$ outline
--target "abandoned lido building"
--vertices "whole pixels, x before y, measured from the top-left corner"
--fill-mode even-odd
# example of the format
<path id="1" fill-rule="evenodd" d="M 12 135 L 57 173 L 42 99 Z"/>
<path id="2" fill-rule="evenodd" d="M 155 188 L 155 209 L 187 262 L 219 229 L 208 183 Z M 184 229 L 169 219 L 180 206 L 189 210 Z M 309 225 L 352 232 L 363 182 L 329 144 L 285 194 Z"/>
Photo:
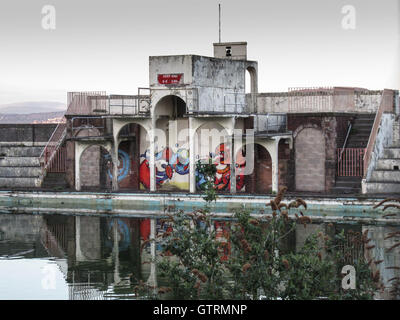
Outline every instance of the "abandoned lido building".
<path id="1" fill-rule="evenodd" d="M 65 120 L 57 126 L 46 143 L 31 145 L 19 142 L 3 144 L 0 162 L 0 188 L 69 188 L 77 190 L 121 191 L 134 192 L 139 190 L 195 193 L 201 191 L 205 178 L 197 168 L 197 163 L 210 161 L 216 165 L 217 172 L 214 183 L 217 191 L 233 193 L 268 194 L 285 186 L 292 192 L 351 194 L 368 193 L 376 194 L 400 192 L 400 154 L 399 95 L 397 90 L 383 90 L 373 91 L 361 88 L 341 87 L 291 88 L 286 92 L 258 93 L 258 62 L 247 60 L 247 42 L 242 42 L 214 43 L 214 57 L 193 55 L 151 56 L 149 60 L 149 87 L 139 89 L 136 95 L 108 95 L 104 92 L 69 92 Z M 246 72 L 250 81 L 246 82 Z"/>

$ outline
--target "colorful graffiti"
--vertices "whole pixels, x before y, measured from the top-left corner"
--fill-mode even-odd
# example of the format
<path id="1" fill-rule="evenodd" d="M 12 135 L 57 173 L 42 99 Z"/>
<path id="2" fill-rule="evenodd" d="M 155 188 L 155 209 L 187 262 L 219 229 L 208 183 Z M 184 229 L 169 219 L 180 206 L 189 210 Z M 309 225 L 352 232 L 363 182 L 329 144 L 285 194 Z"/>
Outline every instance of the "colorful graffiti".
<path id="1" fill-rule="evenodd" d="M 222 143 L 216 147 L 215 154 L 211 153 L 210 155 L 213 163 L 216 167 L 217 172 L 215 177 L 214 184 L 215 189 L 219 191 L 230 191 L 231 171 L 231 162 L 230 147 Z M 244 187 L 245 181 L 244 176 L 245 158 L 240 151 L 239 154 L 236 158 L 236 168 L 235 172 L 236 178 L 236 190 L 241 191 Z M 203 190 L 206 181 L 204 176 L 196 170 L 196 185 L 199 190 Z"/>
<path id="2" fill-rule="evenodd" d="M 130 169 L 130 158 L 128 153 L 124 151 L 119 149 L 118 152 L 118 161 L 119 159 L 118 168 L 118 182 L 122 181 L 124 179 L 128 176 Z M 111 157 L 108 153 L 104 156 L 105 160 L 111 165 L 108 166 L 107 173 L 110 179 L 112 179 L 112 170 Z"/>
<path id="3" fill-rule="evenodd" d="M 169 147 L 165 147 L 164 149 L 156 153 L 155 157 L 156 165 L 156 183 L 158 187 L 173 179 L 175 173 L 181 175 L 187 175 L 189 172 L 189 151 L 184 148 L 180 148 L 175 152 Z M 150 181 L 149 150 L 146 150 L 144 154 L 140 156 L 144 158 L 140 165 L 139 170 L 139 175 L 141 184 L 147 189 L 151 188 L 150 187 Z"/>

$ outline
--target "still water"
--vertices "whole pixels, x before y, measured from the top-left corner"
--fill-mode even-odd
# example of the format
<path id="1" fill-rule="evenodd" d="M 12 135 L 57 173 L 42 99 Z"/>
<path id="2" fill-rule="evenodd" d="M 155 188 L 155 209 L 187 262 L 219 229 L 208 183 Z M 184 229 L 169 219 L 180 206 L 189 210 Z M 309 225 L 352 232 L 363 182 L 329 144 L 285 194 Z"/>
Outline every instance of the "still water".
<path id="1" fill-rule="evenodd" d="M 162 286 L 166 279 L 157 279 L 155 264 L 151 263 L 152 257 L 162 253 L 159 244 L 152 247 L 148 241 L 152 225 L 157 236 L 165 232 L 157 219 L 125 218 L 97 217 L 56 215 L 0 214 L 0 299 L 33 299 L 37 300 L 48 299 L 77 299 L 81 300 L 104 299 L 137 299 L 134 288 L 140 280 L 147 283 Z M 367 228 L 375 246 L 374 257 L 384 260 L 379 266 L 384 281 L 399 276 L 399 270 L 386 267 L 393 266 L 400 267 L 399 250 L 387 252 L 387 248 L 394 244 L 393 239 L 385 239 L 385 234 L 400 231 L 400 227 L 390 227 L 347 225 L 336 225 L 337 230 L 345 229 L 361 232 Z M 308 234 L 323 229 L 323 225 L 312 224 L 306 229 L 300 226 L 288 244 L 294 248 L 301 246 Z M 355 252 L 363 248 L 354 248 Z"/>

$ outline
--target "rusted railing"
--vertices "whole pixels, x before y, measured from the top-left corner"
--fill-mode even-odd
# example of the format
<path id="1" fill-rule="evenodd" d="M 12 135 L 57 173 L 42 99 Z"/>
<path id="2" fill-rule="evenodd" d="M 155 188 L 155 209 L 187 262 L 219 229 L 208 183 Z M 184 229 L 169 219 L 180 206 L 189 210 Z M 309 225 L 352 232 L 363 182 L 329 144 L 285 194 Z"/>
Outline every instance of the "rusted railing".
<path id="1" fill-rule="evenodd" d="M 56 150 L 54 155 L 47 168 L 47 172 L 56 173 L 62 173 L 66 172 L 66 148 L 65 146 L 61 146 Z"/>
<path id="2" fill-rule="evenodd" d="M 368 168 L 371 160 L 372 154 L 375 144 L 376 138 L 380 125 L 383 113 L 388 112 L 394 112 L 394 91 L 386 89 L 383 91 L 381 103 L 376 114 L 374 122 L 368 142 L 363 161 L 364 161 L 364 172 L 363 177 L 366 178 Z"/>
<path id="3" fill-rule="evenodd" d="M 39 157 L 43 175 L 54 167 L 54 170 L 60 170 L 64 167 L 65 171 L 65 164 L 61 164 L 58 157 L 64 156 L 62 161 L 65 161 L 64 151 L 57 152 L 63 143 L 66 135 L 66 123 L 64 117 L 64 121 L 59 123 L 53 133 Z M 53 166 L 53 161 L 55 163 Z"/>
<path id="4" fill-rule="evenodd" d="M 270 113 L 268 114 L 258 114 L 254 116 L 254 129 L 256 133 L 266 133 L 266 134 L 287 132 L 287 113 Z"/>
<path id="5" fill-rule="evenodd" d="M 301 87 L 297 88 L 288 88 L 288 108 L 289 112 L 294 112 L 298 113 L 305 112 L 323 112 L 354 111 L 355 107 L 355 103 L 356 91 L 361 92 L 365 89 L 360 89 L 341 87 Z"/>
<path id="6" fill-rule="evenodd" d="M 108 95 L 104 92 L 72 92 L 68 93 L 68 109 L 66 115 L 79 115 L 83 116 L 100 115 L 145 115 L 150 113 L 150 95 L 141 95 L 139 89 L 139 95 Z M 146 88 L 140 88 L 142 91 Z"/>
<path id="7" fill-rule="evenodd" d="M 337 148 L 337 176 L 342 177 L 362 177 L 364 173 L 364 164 L 363 159 L 365 151 L 365 148 Z"/>
<path id="8" fill-rule="evenodd" d="M 289 112 L 323 112 L 332 111 L 333 107 L 333 98 L 334 88 L 330 87 L 299 87 L 295 88 L 288 88 L 289 108 Z"/>

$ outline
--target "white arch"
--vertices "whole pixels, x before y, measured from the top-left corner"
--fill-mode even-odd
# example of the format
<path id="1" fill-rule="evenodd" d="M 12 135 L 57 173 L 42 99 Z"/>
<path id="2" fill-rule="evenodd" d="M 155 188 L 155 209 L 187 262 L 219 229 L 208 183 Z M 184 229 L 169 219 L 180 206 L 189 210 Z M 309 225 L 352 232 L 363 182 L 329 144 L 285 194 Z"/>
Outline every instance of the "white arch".
<path id="1" fill-rule="evenodd" d="M 93 146 L 99 146 L 104 148 L 111 154 L 112 147 L 112 143 L 110 142 L 96 142 L 89 142 L 75 141 L 75 188 L 77 191 L 81 191 L 80 168 L 81 157 L 85 150 L 90 147 Z"/>

